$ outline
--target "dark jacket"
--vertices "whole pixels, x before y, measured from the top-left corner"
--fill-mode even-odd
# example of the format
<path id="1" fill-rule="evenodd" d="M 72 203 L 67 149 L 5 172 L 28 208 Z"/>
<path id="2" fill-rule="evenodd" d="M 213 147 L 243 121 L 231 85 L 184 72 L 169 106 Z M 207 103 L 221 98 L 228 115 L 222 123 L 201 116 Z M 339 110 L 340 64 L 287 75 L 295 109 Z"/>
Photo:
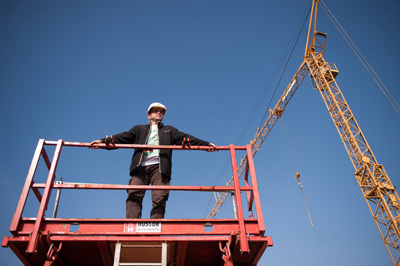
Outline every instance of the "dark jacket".
<path id="1" fill-rule="evenodd" d="M 164 123 L 159 123 L 158 127 L 159 145 L 181 145 L 184 138 L 189 138 L 191 145 L 196 146 L 208 146 L 210 142 L 204 141 L 197 138 L 188 134 L 184 133 L 180 131 L 174 127 L 169 125 L 164 126 Z M 145 125 L 137 125 L 132 128 L 128 131 L 113 135 L 114 143 L 119 144 L 146 144 L 150 133 L 150 125 L 149 124 Z M 159 156 L 160 158 L 159 166 L 161 173 L 166 175 L 167 177 L 171 178 L 172 159 L 172 150 L 160 150 Z M 135 149 L 130 167 L 130 174 L 132 177 L 134 170 L 140 167 L 143 154 L 143 149 Z M 103 143 L 106 139 L 102 139 Z"/>

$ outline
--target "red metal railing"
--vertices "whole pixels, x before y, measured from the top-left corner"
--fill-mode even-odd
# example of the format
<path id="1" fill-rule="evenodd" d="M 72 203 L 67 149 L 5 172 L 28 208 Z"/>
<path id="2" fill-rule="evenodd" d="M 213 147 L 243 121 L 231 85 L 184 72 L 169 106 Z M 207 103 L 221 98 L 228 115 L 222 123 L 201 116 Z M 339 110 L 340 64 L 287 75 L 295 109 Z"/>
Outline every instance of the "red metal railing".
<path id="1" fill-rule="evenodd" d="M 219 151 L 228 150 L 230 154 L 234 182 L 234 186 L 141 186 L 98 184 L 83 184 L 79 183 L 55 184 L 56 171 L 62 148 L 66 146 L 79 147 L 90 147 L 90 143 L 64 142 L 63 140 L 51 141 L 40 139 L 37 146 L 10 228 L 13 237 L 4 237 L 2 246 L 11 246 L 9 242 L 28 241 L 26 252 L 33 255 L 37 249 L 38 241 L 44 236 L 55 241 L 71 241 L 72 239 L 85 241 L 86 238 L 111 241 L 133 240 L 144 235 L 148 236 L 154 240 L 171 241 L 184 236 L 188 239 L 201 239 L 204 235 L 204 242 L 208 239 L 218 239 L 218 236 L 236 234 L 239 240 L 241 253 L 246 255 L 249 251 L 249 242 L 250 236 L 263 237 L 265 229 L 253 159 L 250 145 L 244 146 L 219 146 L 215 148 Z M 45 212 L 48 206 L 51 193 L 53 189 L 92 189 L 125 190 L 131 189 L 140 190 L 162 190 L 234 192 L 238 217 L 234 219 L 161 219 L 157 220 L 143 219 L 79 219 L 45 218 Z M 101 146 L 123 149 L 152 149 L 185 150 L 210 150 L 209 146 L 162 146 L 115 144 L 107 146 Z M 21 217 L 31 189 L 40 203 L 36 218 L 27 218 Z M 162 232 L 135 233 L 133 228 L 138 221 L 162 221 Z M 246 186 L 240 186 L 237 169 L 236 150 L 244 150 L 247 154 L 247 162 L 244 180 Z M 49 171 L 46 183 L 35 183 L 34 178 L 40 157 L 43 159 Z M 255 217 L 244 218 L 241 195 L 241 191 L 246 191 L 248 210 L 253 213 L 253 204 L 255 207 Z M 54 158 L 50 161 L 45 148 L 46 145 L 55 146 Z M 209 222 L 213 224 L 213 232 L 206 232 L 203 225 Z M 79 232 L 72 232 L 67 227 L 79 223 Z M 273 245 L 270 238 L 268 245 Z M 38 190 L 43 188 L 43 194 Z"/>

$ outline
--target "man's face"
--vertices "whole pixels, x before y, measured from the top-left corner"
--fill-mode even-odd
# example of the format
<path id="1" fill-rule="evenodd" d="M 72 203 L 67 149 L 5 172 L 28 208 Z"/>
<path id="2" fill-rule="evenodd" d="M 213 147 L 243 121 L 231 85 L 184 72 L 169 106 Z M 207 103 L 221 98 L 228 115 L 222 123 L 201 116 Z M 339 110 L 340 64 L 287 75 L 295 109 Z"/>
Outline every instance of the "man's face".
<path id="1" fill-rule="evenodd" d="M 152 120 L 153 121 L 161 122 L 163 119 L 165 112 L 163 109 L 159 108 L 155 108 L 151 109 L 150 113 L 148 113 L 148 119 Z"/>

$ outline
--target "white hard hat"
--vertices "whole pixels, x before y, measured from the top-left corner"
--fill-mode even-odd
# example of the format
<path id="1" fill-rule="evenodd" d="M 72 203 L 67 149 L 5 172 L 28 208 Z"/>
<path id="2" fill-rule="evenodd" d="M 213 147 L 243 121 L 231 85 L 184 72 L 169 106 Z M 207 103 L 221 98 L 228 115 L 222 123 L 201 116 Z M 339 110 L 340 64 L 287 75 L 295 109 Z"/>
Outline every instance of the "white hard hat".
<path id="1" fill-rule="evenodd" d="M 148 109 L 147 113 L 149 113 L 151 109 L 156 108 L 160 108 L 164 110 L 166 114 L 167 109 L 163 104 L 156 102 L 155 102 L 151 104 Z"/>

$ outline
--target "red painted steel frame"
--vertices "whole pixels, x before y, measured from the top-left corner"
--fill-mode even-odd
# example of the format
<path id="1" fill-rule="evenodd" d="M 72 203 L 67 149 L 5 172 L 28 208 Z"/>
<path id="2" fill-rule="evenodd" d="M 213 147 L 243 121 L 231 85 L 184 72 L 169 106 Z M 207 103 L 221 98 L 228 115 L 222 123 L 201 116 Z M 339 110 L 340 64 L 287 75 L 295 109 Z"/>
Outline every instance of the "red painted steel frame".
<path id="1" fill-rule="evenodd" d="M 3 248 L 9 246 L 25 265 L 33 265 L 29 259 L 35 256 L 38 249 L 39 242 L 45 235 L 48 242 L 56 242 L 60 243 L 72 241 L 79 243 L 96 241 L 103 251 L 107 245 L 103 242 L 138 241 L 176 241 L 180 250 L 186 251 L 189 242 L 225 242 L 234 247 L 231 241 L 238 242 L 240 247 L 240 254 L 245 255 L 250 254 L 250 245 L 258 247 L 250 265 L 255 265 L 268 245 L 272 247 L 272 238 L 264 236 L 265 229 L 253 159 L 250 145 L 244 146 L 218 146 L 215 150 L 229 150 L 231 159 L 234 182 L 234 186 L 140 186 L 97 184 L 77 184 L 73 183 L 61 184 L 55 184 L 54 179 L 61 152 L 63 146 L 84 147 L 90 147 L 90 143 L 66 142 L 59 140 L 57 142 L 40 139 L 38 143 L 20 198 L 18 205 L 10 226 L 11 237 L 4 237 L 2 244 Z M 197 191 L 234 191 L 238 217 L 237 219 L 108 219 L 78 219 L 44 218 L 51 194 L 53 189 L 96 189 L 119 190 L 135 189 L 142 190 L 174 190 Z M 37 218 L 23 218 L 22 216 L 29 192 L 32 189 L 40 203 Z M 245 178 L 245 186 L 240 186 L 237 169 L 236 150 L 245 150 L 248 157 Z M 134 228 L 138 222 L 162 222 L 162 232 L 134 232 Z M 34 183 L 34 176 L 41 156 L 49 170 L 46 184 Z M 241 196 L 241 191 L 246 191 L 248 210 L 253 213 L 252 207 L 254 202 L 256 218 L 244 218 Z M 157 146 L 157 149 L 182 150 L 209 150 L 211 147 L 201 146 Z M 104 144 L 101 147 L 114 148 L 143 149 L 156 148 L 150 145 Z M 51 145 L 56 146 L 53 158 L 50 163 L 44 145 Z M 26 252 L 32 255 L 27 257 L 21 249 L 19 243 L 27 243 Z M 206 232 L 204 226 L 209 223 L 213 224 L 213 232 Z M 71 231 L 71 226 L 79 224 L 79 231 Z M 178 264 L 183 261 L 182 255 L 177 257 Z M 43 194 L 39 193 L 39 188 L 43 189 Z M 251 187 L 248 179 L 250 173 Z M 105 257 L 112 256 L 105 254 L 101 255 Z M 53 246 L 51 252 L 57 250 Z M 257 246 L 259 242 L 264 244 Z M 48 258 L 45 262 L 50 263 Z"/>
<path id="2" fill-rule="evenodd" d="M 56 168 L 58 164 L 59 158 L 61 152 L 63 140 L 59 140 L 56 148 L 51 166 L 44 191 L 42 197 L 34 229 L 33 228 L 31 240 L 27 248 L 27 253 L 34 253 L 36 250 L 37 241 L 39 240 L 39 232 L 42 222 L 44 218 L 45 211 L 47 208 L 53 184 L 54 184 L 55 174 Z"/>
<path id="3" fill-rule="evenodd" d="M 248 253 L 249 249 L 246 232 L 244 221 L 242 203 L 240 189 L 239 178 L 237 170 L 237 163 L 236 158 L 235 149 L 234 145 L 231 145 L 230 148 L 231 157 L 232 169 L 234 179 L 235 195 L 236 204 L 237 208 L 237 212 L 239 224 L 239 232 L 240 242 L 241 252 L 244 253 Z M 243 240 L 246 239 L 246 241 Z"/>

